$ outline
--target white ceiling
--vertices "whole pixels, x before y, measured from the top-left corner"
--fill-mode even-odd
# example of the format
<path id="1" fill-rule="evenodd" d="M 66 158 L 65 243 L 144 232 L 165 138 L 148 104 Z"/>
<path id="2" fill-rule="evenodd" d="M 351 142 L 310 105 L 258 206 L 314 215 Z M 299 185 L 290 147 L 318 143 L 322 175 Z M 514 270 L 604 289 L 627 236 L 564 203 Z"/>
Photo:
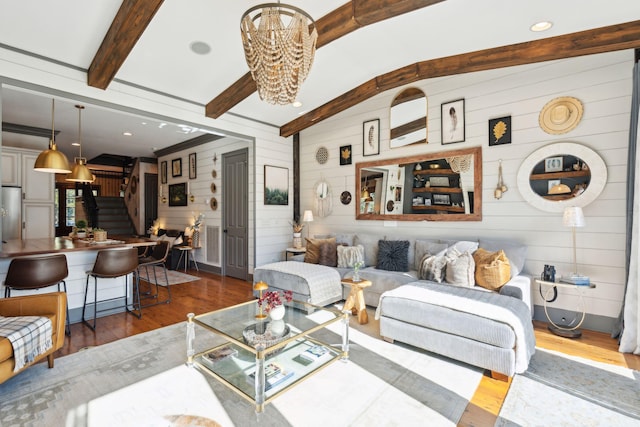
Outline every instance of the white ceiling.
<path id="1" fill-rule="evenodd" d="M 298 117 L 299 113 L 316 108 L 373 77 L 415 62 L 632 21 L 640 19 L 640 2 L 633 0 L 588 1 L 580 0 L 483 0 L 449 0 L 357 30 L 319 49 L 312 70 L 299 95 L 303 107 L 275 106 L 261 101 L 255 93 L 231 109 L 231 113 L 280 126 Z M 194 102 L 204 106 L 247 72 L 238 24 L 243 13 L 259 2 L 242 0 L 165 0 L 152 21 L 117 74 L 115 79 Z M 20 1 L 0 0 L 0 44 L 87 70 L 120 5 L 120 0 L 83 1 L 77 0 Z M 163 148 L 202 134 L 198 132 L 185 134 L 173 127 L 158 128 L 158 123 L 143 125 L 140 117 L 126 116 L 89 104 L 83 112 L 83 139 L 86 157 L 92 157 L 103 152 L 136 156 L 151 156 L 154 148 Z M 3 90 L 3 122 L 50 128 L 50 96 L 41 96 L 23 91 Z M 61 130 L 58 140 L 61 149 L 66 150 L 66 141 L 77 138 L 77 113 L 74 99 L 58 101 L 55 127 Z M 291 4 L 303 8 L 316 20 L 344 4 L 348 0 L 290 0 Z M 554 22 L 553 29 L 543 33 L 533 33 L 528 28 L 539 19 Z M 197 40 L 211 45 L 211 53 L 199 56 L 190 50 L 190 44 Z M 27 144 L 10 142 L 24 137 L 3 133 L 4 144 Z M 135 136 L 129 139 L 122 136 L 124 130 L 131 130 Z"/>

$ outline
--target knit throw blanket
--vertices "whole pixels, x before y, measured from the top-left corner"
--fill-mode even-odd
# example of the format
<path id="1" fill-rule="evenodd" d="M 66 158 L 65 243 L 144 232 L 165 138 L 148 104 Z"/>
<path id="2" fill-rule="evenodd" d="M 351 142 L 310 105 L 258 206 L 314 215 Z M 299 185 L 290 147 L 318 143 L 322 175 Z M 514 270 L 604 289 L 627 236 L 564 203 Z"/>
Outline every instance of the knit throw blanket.
<path id="1" fill-rule="evenodd" d="M 52 324 L 49 318 L 45 317 L 34 316 L 0 317 L 0 337 L 6 337 L 11 342 L 14 353 L 15 365 L 14 372 L 18 371 L 28 364 L 34 361 L 35 358 L 49 350 L 52 346 Z"/>

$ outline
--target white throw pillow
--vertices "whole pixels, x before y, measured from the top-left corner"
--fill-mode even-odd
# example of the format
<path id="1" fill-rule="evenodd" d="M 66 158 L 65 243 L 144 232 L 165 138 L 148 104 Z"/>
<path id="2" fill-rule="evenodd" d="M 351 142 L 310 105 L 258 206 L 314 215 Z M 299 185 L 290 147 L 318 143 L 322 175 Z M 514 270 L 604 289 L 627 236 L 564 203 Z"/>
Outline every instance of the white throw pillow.
<path id="1" fill-rule="evenodd" d="M 343 268 L 353 268 L 356 262 L 364 262 L 364 247 L 361 245 L 352 246 L 348 246 L 338 245 L 337 247 L 338 267 Z"/>
<path id="2" fill-rule="evenodd" d="M 472 254 L 469 252 L 460 253 L 457 249 L 454 248 L 447 251 L 446 260 L 446 271 L 445 278 L 446 282 L 452 285 L 463 287 L 474 287 L 475 281 L 474 277 L 475 267 L 475 263 Z"/>

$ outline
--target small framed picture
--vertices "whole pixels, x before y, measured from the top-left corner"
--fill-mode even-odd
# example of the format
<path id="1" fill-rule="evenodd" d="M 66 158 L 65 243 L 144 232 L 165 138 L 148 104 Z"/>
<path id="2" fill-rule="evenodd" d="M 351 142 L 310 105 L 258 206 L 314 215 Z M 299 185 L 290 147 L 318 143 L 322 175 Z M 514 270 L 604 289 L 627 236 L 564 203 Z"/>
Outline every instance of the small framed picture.
<path id="1" fill-rule="evenodd" d="M 265 165 L 264 168 L 264 205 L 288 205 L 288 168 L 284 168 L 275 166 Z"/>
<path id="2" fill-rule="evenodd" d="M 441 136 L 442 144 L 444 145 L 452 143 L 463 142 L 465 139 L 465 102 L 464 98 L 459 100 L 453 101 L 441 104 Z"/>
<path id="3" fill-rule="evenodd" d="M 182 160 L 183 159 L 179 158 L 177 159 L 173 159 L 172 162 L 172 177 L 178 177 L 182 176 Z"/>
<path id="4" fill-rule="evenodd" d="M 363 123 L 363 156 L 368 156 L 375 155 L 379 154 L 380 150 L 380 119 L 373 119 L 375 120 L 370 120 Z"/>
<path id="5" fill-rule="evenodd" d="M 437 187 L 448 187 L 450 186 L 449 177 L 431 177 L 430 176 L 429 181 L 430 186 Z"/>
<path id="6" fill-rule="evenodd" d="M 173 184 L 169 185 L 169 206 L 187 206 L 187 188 L 186 183 L 181 183 L 179 184 Z"/>
<path id="7" fill-rule="evenodd" d="M 161 184 L 166 184 L 167 182 L 167 161 L 162 161 L 160 165 L 160 174 Z"/>
<path id="8" fill-rule="evenodd" d="M 562 155 L 557 157 L 550 157 L 545 159 L 545 172 L 559 172 L 563 170 L 563 159 Z"/>
<path id="9" fill-rule="evenodd" d="M 189 179 L 196 179 L 197 175 L 197 162 L 196 153 L 190 153 L 189 156 Z"/>
<path id="10" fill-rule="evenodd" d="M 352 147 L 351 145 L 347 145 L 345 146 L 341 146 L 340 149 L 340 165 L 351 165 L 352 163 Z"/>
<path id="11" fill-rule="evenodd" d="M 432 199 L 433 197 L 433 204 L 436 205 L 451 205 L 450 195 L 448 194 L 433 194 Z"/>
<path id="12" fill-rule="evenodd" d="M 506 144 L 511 144 L 511 115 L 506 117 L 498 118 L 489 120 L 489 129 L 488 127 L 489 135 L 489 146 L 492 146 Z"/>
<path id="13" fill-rule="evenodd" d="M 547 181 L 548 185 L 548 193 L 550 193 L 553 187 L 561 184 L 561 180 L 559 179 L 555 180 L 549 180 Z"/>

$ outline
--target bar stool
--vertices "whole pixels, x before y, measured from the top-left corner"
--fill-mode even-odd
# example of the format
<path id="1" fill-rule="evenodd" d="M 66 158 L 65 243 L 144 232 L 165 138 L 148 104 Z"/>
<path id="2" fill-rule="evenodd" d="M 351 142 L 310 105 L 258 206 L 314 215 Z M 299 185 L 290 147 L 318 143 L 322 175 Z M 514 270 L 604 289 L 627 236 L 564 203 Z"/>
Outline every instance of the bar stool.
<path id="1" fill-rule="evenodd" d="M 95 330 L 97 313 L 107 311 L 111 311 L 119 307 L 114 307 L 98 310 L 97 306 L 99 302 L 102 303 L 116 300 L 124 298 L 124 307 L 128 313 L 134 314 L 137 318 L 141 318 L 142 314 L 140 303 L 138 267 L 138 249 L 131 247 L 125 248 L 115 248 L 102 250 L 98 251 L 94 265 L 92 270 L 87 273 L 84 302 L 82 316 L 83 321 L 90 329 Z M 125 293 L 124 297 L 116 297 L 98 301 L 97 288 L 97 278 L 116 278 L 125 276 Z M 135 311 L 137 306 L 137 313 L 133 311 L 129 308 L 128 297 L 128 275 L 133 272 L 133 300 L 131 305 Z M 94 278 L 94 301 L 87 303 L 90 276 Z M 85 316 L 87 305 L 94 305 L 93 325 L 89 323 Z"/>
<path id="2" fill-rule="evenodd" d="M 167 259 L 170 249 L 169 242 L 165 241 L 160 241 L 153 249 L 150 255 L 145 257 L 139 258 L 138 263 L 138 275 L 140 275 L 140 269 L 144 266 L 146 274 L 146 281 L 151 284 L 148 267 L 153 267 L 154 282 L 156 291 L 153 296 L 150 291 L 145 293 L 143 298 L 156 298 L 156 303 L 148 304 L 140 307 L 147 307 L 160 304 L 169 303 L 171 300 L 171 292 L 165 263 Z M 167 299 L 160 301 L 158 300 L 159 294 L 159 283 L 158 285 L 156 266 L 163 268 L 168 295 Z"/>
<path id="3" fill-rule="evenodd" d="M 4 284 L 5 288 L 4 298 L 9 298 L 11 295 L 11 290 L 29 290 L 40 289 L 56 285 L 59 293 L 61 290 L 61 286 L 66 295 L 67 290 L 65 279 L 68 275 L 67 257 L 63 254 L 52 255 L 27 256 L 12 259 L 10 263 Z M 66 323 L 65 334 L 70 337 L 69 314 L 68 302 L 66 312 Z"/>

